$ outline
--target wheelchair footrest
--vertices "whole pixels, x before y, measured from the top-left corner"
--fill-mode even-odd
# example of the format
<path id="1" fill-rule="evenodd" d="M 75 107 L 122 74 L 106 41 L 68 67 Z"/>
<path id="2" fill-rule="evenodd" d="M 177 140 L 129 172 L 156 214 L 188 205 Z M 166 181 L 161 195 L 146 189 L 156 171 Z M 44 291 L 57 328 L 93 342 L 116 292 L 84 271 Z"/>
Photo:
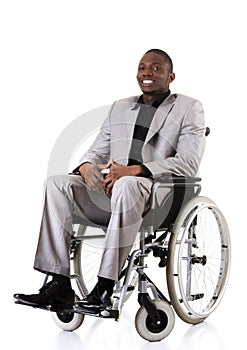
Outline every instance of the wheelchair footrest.
<path id="1" fill-rule="evenodd" d="M 97 308 L 90 310 L 80 307 L 74 307 L 73 312 L 86 315 L 91 316 L 102 318 L 113 318 L 117 321 L 119 318 L 119 310 L 109 309 L 103 309 Z"/>
<path id="2" fill-rule="evenodd" d="M 95 308 L 94 310 L 90 310 L 90 311 L 86 309 L 73 307 L 71 308 L 65 308 L 53 306 L 47 306 L 33 305 L 23 302 L 19 301 L 15 301 L 16 304 L 18 304 L 31 307 L 42 310 L 60 313 L 77 313 L 96 317 L 103 318 L 113 318 L 117 321 L 119 318 L 119 310 L 109 309 L 105 309 Z"/>

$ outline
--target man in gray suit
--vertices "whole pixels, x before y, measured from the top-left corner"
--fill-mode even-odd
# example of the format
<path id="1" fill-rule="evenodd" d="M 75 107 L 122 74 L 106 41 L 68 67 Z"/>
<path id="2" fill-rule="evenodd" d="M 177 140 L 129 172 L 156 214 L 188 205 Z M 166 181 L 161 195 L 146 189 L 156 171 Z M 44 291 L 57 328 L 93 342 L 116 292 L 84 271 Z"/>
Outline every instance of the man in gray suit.
<path id="1" fill-rule="evenodd" d="M 137 80 L 142 92 L 142 96 L 137 96 L 118 101 L 113 104 L 97 138 L 83 157 L 72 175 L 60 175 L 47 178 L 44 209 L 34 268 L 38 270 L 52 275 L 53 279 L 42 288 L 37 295 L 15 294 L 15 298 L 25 304 L 35 306 L 42 306 L 62 304 L 67 306 L 73 304 L 74 294 L 70 282 L 70 262 L 69 255 L 72 226 L 75 220 L 107 226 L 105 245 L 98 275 L 98 282 L 89 295 L 78 304 L 84 308 L 111 307 L 111 297 L 114 285 L 124 265 L 148 207 L 154 179 L 164 174 L 171 174 L 181 176 L 196 176 L 205 146 L 205 128 L 202 104 L 198 101 L 184 95 L 170 93 L 169 87 L 175 78 L 172 61 L 168 54 L 158 49 L 152 49 L 143 54 L 138 67 Z M 109 173 L 103 176 L 102 171 L 107 169 Z"/>

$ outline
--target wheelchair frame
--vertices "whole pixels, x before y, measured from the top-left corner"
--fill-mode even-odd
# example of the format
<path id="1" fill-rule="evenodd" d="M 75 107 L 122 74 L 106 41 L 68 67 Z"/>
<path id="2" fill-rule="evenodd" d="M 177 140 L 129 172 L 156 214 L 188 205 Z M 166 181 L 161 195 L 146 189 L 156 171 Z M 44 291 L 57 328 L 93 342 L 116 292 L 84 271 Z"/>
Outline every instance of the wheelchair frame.
<path id="1" fill-rule="evenodd" d="M 112 309 L 102 310 L 98 309 L 94 313 L 83 310 L 75 305 L 73 309 L 62 312 L 53 312 L 53 317 L 57 325 L 64 330 L 73 330 L 79 327 L 83 321 L 85 315 L 118 320 L 125 303 L 135 288 L 138 277 L 138 300 L 140 307 L 136 315 L 135 323 L 137 331 L 143 338 L 149 341 L 158 341 L 168 336 L 174 327 L 175 319 L 173 308 L 181 319 L 188 323 L 195 324 L 203 321 L 218 305 L 224 293 L 229 275 L 230 261 L 230 240 L 228 226 L 222 213 L 210 199 L 199 196 L 201 188 L 200 178 L 162 177 L 154 184 L 150 205 L 150 210 L 144 219 L 140 231 L 140 248 L 132 251 L 128 259 L 127 266 L 123 270 L 116 285 L 113 297 L 114 303 Z M 103 237 L 105 235 L 85 236 L 86 227 L 80 225 L 78 231 L 72 238 L 71 245 L 71 257 L 76 272 L 70 277 L 75 280 L 82 297 L 88 294 L 87 284 L 81 268 L 81 246 L 88 239 Z M 167 279 L 168 299 L 143 270 L 146 269 L 145 260 L 151 252 L 160 259 L 159 267 L 166 267 Z M 155 225 L 154 217 L 157 211 L 156 192 L 158 188 L 171 188 L 172 198 L 168 196 L 169 208 L 166 207 L 165 220 Z M 217 259 L 216 267 L 210 267 L 211 257 L 206 255 L 199 246 L 206 239 L 208 234 L 216 236 L 215 232 L 220 233 L 216 239 L 217 247 L 212 247 L 220 255 Z M 215 274 L 215 282 L 209 281 L 209 288 L 204 280 L 200 285 L 193 294 L 194 288 L 192 270 L 196 270 L 196 279 L 200 279 L 200 270 L 208 266 L 213 279 Z M 207 217 L 204 218 L 204 212 L 211 217 L 210 229 L 204 237 L 199 237 L 202 231 L 207 228 Z M 163 212 L 168 199 L 160 206 Z M 208 289 L 204 294 L 203 288 Z M 44 283 L 48 282 L 46 276 Z M 186 277 L 181 277 L 184 272 Z M 161 236 L 157 236 L 161 231 Z M 149 292 L 151 291 L 152 299 Z"/>

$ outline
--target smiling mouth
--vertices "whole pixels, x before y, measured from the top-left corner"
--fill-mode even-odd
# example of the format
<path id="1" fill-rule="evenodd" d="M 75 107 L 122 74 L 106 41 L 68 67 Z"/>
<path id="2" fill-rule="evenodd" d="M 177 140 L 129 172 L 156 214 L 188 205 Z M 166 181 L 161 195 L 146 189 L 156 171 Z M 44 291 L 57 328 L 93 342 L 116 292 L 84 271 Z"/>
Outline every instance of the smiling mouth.
<path id="1" fill-rule="evenodd" d="M 146 79 L 141 81 L 143 82 L 141 83 L 146 84 L 153 84 L 154 82 L 154 80 Z"/>
<path id="2" fill-rule="evenodd" d="M 153 85 L 155 81 L 150 79 L 143 79 L 145 80 L 141 80 L 142 87 L 149 87 L 153 86 Z"/>

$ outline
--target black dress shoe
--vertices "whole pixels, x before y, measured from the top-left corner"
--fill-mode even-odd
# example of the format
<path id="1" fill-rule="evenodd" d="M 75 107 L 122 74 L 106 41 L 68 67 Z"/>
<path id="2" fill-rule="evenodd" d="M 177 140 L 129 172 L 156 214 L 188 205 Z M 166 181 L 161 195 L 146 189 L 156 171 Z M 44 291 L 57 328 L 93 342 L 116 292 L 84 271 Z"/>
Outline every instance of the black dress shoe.
<path id="1" fill-rule="evenodd" d="M 83 300 L 76 302 L 75 305 L 78 309 L 79 308 L 85 309 L 89 311 L 91 310 L 94 311 L 100 309 L 110 309 L 112 308 L 111 293 L 105 289 L 105 290 L 101 291 L 99 287 L 97 283 L 96 285 L 90 294 L 86 296 Z"/>
<path id="2" fill-rule="evenodd" d="M 33 294 L 29 295 L 23 294 L 14 294 L 14 298 L 19 302 L 26 305 L 37 307 L 46 307 L 50 306 L 56 309 L 72 308 L 74 303 L 75 297 L 75 293 L 72 289 L 65 292 L 59 285 L 58 281 L 51 281 L 45 285 L 40 289 L 38 294 Z"/>

